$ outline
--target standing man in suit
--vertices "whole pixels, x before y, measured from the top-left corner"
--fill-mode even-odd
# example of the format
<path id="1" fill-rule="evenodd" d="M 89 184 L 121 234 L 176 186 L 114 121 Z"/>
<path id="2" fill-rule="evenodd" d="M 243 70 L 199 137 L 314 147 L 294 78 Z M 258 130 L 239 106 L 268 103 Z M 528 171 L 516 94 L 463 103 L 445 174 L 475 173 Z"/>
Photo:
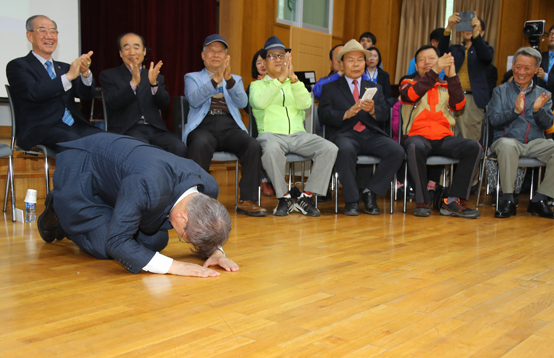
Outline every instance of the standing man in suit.
<path id="1" fill-rule="evenodd" d="M 453 28 L 460 20 L 459 14 L 455 13 L 449 17 L 447 26 L 442 37 L 439 42 L 438 48 L 441 56 L 447 53 L 451 53 L 454 58 L 455 64 L 455 69 L 460 81 L 466 102 L 463 111 L 457 114 L 456 122 L 456 126 L 463 138 L 479 141 L 481 136 L 482 122 L 484 118 L 484 110 L 490 99 L 489 88 L 487 80 L 487 70 L 493 59 L 494 51 L 492 47 L 487 44 L 483 38 L 485 31 L 485 23 L 480 19 L 476 17 L 472 20 L 473 31 L 467 31 L 463 32 L 464 42 L 460 45 L 450 45 L 450 35 Z M 478 180 L 476 176 L 474 183 Z"/>
<path id="2" fill-rule="evenodd" d="M 554 24 L 550 29 L 548 33 L 548 51 L 543 52 L 541 53 L 542 59 L 540 67 L 537 74 L 539 78 L 539 86 L 545 88 L 552 93 L 554 90 Z"/>
<path id="3" fill-rule="evenodd" d="M 109 113 L 108 120 L 108 128 L 111 132 L 128 135 L 139 139 L 143 141 L 160 147 L 169 152 L 182 157 L 186 157 L 186 146 L 181 140 L 168 131 L 159 111 L 170 106 L 170 97 L 165 87 L 164 76 L 159 74 L 163 64 L 161 60 L 155 65 L 151 62 L 149 68 L 143 68 L 143 64 L 146 53 L 146 48 L 143 36 L 132 33 L 125 33 L 118 38 L 119 54 L 123 61 L 121 66 L 103 71 L 100 75 L 100 80 L 103 87 L 104 98 Z"/>
<path id="4" fill-rule="evenodd" d="M 204 170 L 208 171 L 214 151 L 224 151 L 236 154 L 242 166 L 242 177 L 240 183 L 240 201 L 236 209 L 238 214 L 260 217 L 267 216 L 267 211 L 259 206 L 257 202 L 261 171 L 261 148 L 256 139 L 250 136 L 243 122 L 239 109 L 247 106 L 248 99 L 240 76 L 231 74 L 230 57 L 227 53 L 228 45 L 224 38 L 216 33 L 207 37 L 204 42 L 203 50 L 201 54 L 205 67 L 202 71 L 185 74 L 185 95 L 190 107 L 182 141 L 188 144 L 189 150 L 188 158 L 199 164 Z"/>
<path id="5" fill-rule="evenodd" d="M 115 259 L 134 275 L 142 270 L 154 273 L 204 277 L 219 276 L 218 272 L 207 268 L 217 264 L 227 271 L 238 271 L 238 266 L 226 257 L 221 246 L 227 241 L 231 227 L 230 217 L 224 206 L 217 201 L 218 189 L 216 180 L 192 161 L 169 154 L 158 148 L 131 137 L 103 132 L 92 136 L 61 144 L 66 149 L 56 156 L 56 170 L 54 174 L 55 189 L 48 194 L 45 203 L 46 208 L 39 218 L 37 224 L 41 237 L 48 243 L 67 237 L 84 251 L 100 259 Z M 193 244 L 195 253 L 207 259 L 203 266 L 174 260 L 159 253 L 168 243 L 168 231 L 175 228 L 180 240 Z"/>
<path id="6" fill-rule="evenodd" d="M 52 57 L 58 42 L 58 29 L 56 23 L 44 15 L 36 15 L 26 19 L 26 34 L 28 41 L 32 43 L 32 50 L 27 56 L 10 61 L 6 68 L 7 78 L 10 85 L 10 94 L 14 102 L 18 120 L 17 127 L 17 145 L 27 150 L 34 146 L 41 144 L 55 148 L 57 143 L 76 139 L 100 132 L 98 128 L 89 123 L 79 110 L 73 98 L 90 99 L 95 95 L 94 79 L 90 70 L 92 51 L 82 55 L 76 59 L 70 64 L 54 61 Z"/>
<path id="7" fill-rule="evenodd" d="M 336 59 L 341 60 L 343 64 L 344 76 L 323 86 L 322 97 L 319 104 L 318 114 L 321 123 L 326 125 L 326 137 L 337 145 L 339 149 L 336 162 L 336 168 L 343 187 L 345 204 L 344 215 L 359 216 L 359 203 L 360 196 L 365 206 L 364 212 L 371 215 L 380 215 L 380 210 L 377 204 L 376 195 L 385 195 L 395 174 L 402 164 L 405 155 L 403 148 L 383 131 L 378 124 L 389 120 L 389 108 L 385 99 L 382 87 L 378 84 L 362 78 L 365 68 L 366 60 L 372 53 L 364 49 L 360 43 L 353 39 L 345 45 L 343 50 L 336 55 Z M 356 170 L 357 156 L 362 154 L 375 156 L 382 159 L 373 176 L 371 176 L 372 166 L 362 166 Z M 363 95 L 368 88 L 376 88 L 377 92 L 372 100 L 368 99 L 361 101 Z"/>

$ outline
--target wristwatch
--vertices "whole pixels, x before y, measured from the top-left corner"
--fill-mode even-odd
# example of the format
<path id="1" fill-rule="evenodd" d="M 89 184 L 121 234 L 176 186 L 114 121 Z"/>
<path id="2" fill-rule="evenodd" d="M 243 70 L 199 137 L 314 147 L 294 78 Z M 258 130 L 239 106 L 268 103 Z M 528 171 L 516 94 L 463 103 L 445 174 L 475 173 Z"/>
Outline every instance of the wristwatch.
<path id="1" fill-rule="evenodd" d="M 216 248 L 218 250 L 222 252 L 224 256 L 225 257 L 226 257 L 225 253 L 221 245 L 217 245 Z"/>

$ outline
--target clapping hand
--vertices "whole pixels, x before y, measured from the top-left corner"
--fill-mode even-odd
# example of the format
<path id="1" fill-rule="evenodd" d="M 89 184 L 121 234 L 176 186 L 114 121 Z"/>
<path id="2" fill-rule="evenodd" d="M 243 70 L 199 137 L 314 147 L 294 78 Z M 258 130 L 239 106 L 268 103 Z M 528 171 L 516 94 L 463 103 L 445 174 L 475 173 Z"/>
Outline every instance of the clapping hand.
<path id="1" fill-rule="evenodd" d="M 160 72 L 160 70 L 163 64 L 161 60 L 155 65 L 155 67 L 153 62 L 151 62 L 149 71 L 148 72 L 148 76 L 151 86 L 156 86 L 158 82 L 157 81 L 158 76 Z"/>
<path id="2" fill-rule="evenodd" d="M 533 110 L 536 112 L 542 108 L 551 97 L 551 96 L 550 92 L 547 96 L 545 93 L 542 93 L 535 101 L 533 106 Z"/>
<path id="3" fill-rule="evenodd" d="M 520 92 L 515 102 L 515 109 L 516 113 L 520 114 L 523 112 L 525 104 L 525 96 L 524 92 Z M 537 102 L 540 98 L 540 97 L 537 100 Z"/>
<path id="4" fill-rule="evenodd" d="M 91 63 L 91 56 L 93 55 L 93 51 L 90 51 L 86 54 L 84 54 L 80 56 L 80 67 L 79 71 L 83 76 L 87 77 Z"/>

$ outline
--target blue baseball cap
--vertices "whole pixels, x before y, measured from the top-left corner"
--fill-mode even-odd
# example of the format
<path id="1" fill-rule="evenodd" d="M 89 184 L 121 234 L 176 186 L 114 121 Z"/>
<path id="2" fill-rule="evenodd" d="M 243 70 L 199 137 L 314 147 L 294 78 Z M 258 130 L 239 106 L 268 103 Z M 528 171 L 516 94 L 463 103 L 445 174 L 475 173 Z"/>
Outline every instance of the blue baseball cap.
<path id="1" fill-rule="evenodd" d="M 203 46 L 204 47 L 214 42 L 221 42 L 227 49 L 228 47 L 228 45 L 226 41 L 221 35 L 217 34 L 211 34 L 213 35 L 209 35 L 205 40 Z"/>
<path id="2" fill-rule="evenodd" d="M 271 36 L 265 43 L 264 48 L 264 53 L 262 57 L 264 57 L 265 59 L 268 50 L 277 49 L 283 49 L 287 52 L 291 52 L 291 48 L 286 48 L 285 46 L 280 39 L 275 36 Z"/>

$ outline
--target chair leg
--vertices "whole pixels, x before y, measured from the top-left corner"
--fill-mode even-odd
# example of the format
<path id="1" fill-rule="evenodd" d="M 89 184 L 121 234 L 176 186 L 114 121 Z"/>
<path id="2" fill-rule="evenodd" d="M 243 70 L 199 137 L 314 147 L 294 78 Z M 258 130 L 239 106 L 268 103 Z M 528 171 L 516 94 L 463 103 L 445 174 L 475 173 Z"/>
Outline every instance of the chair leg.
<path id="1" fill-rule="evenodd" d="M 238 190 L 239 172 L 239 161 L 236 161 L 235 170 L 235 209 L 238 207 Z"/>
<path id="2" fill-rule="evenodd" d="M 10 179 L 11 181 L 10 174 L 10 164 L 8 167 L 8 172 L 6 180 L 5 196 L 4 203 L 3 211 L 6 212 L 7 208 L 8 195 L 9 191 Z M 12 198 L 13 200 L 13 197 Z"/>
<path id="3" fill-rule="evenodd" d="M 476 203 L 476 210 L 479 210 L 479 204 L 482 185 L 484 179 L 484 175 L 486 158 L 483 158 L 483 162 L 481 166 L 480 167 L 479 178 L 479 182 L 477 194 Z"/>
<path id="4" fill-rule="evenodd" d="M 395 201 L 398 200 L 398 188 L 396 186 L 396 182 L 398 181 L 398 177 L 397 179 L 396 174 L 394 174 L 394 199 Z"/>
<path id="5" fill-rule="evenodd" d="M 45 172 L 46 190 L 46 194 L 48 194 L 50 190 L 49 179 L 49 169 L 48 158 L 46 154 L 47 153 L 44 153 L 45 157 Z"/>
<path id="6" fill-rule="evenodd" d="M 292 187 L 292 176 L 293 172 L 292 167 L 292 163 L 289 163 L 289 182 L 288 189 L 289 193 Z"/>
<path id="7" fill-rule="evenodd" d="M 407 190 L 408 192 L 407 184 L 408 166 L 407 161 L 406 160 L 405 165 L 404 186 L 403 205 L 403 213 L 406 213 L 407 207 Z"/>
<path id="8" fill-rule="evenodd" d="M 393 214 L 393 210 L 394 194 L 394 189 L 396 181 L 394 180 L 395 181 L 391 181 L 390 196 L 390 214 Z"/>
<path id="9" fill-rule="evenodd" d="M 531 179 L 530 196 L 530 200 L 534 199 L 533 198 L 534 190 L 534 174 L 535 168 L 532 168 L 531 175 Z"/>
<path id="10" fill-rule="evenodd" d="M 305 185 L 304 180 L 305 162 L 302 162 L 301 165 L 301 180 L 302 188 L 302 192 L 304 192 L 304 189 Z"/>
<path id="11" fill-rule="evenodd" d="M 261 206 L 261 185 L 259 185 L 258 190 L 258 205 Z"/>
<path id="12" fill-rule="evenodd" d="M 14 178 L 13 157 L 11 155 L 9 158 L 9 165 L 8 167 L 9 173 L 8 172 L 7 182 L 9 179 L 10 183 L 11 196 L 12 210 L 12 222 L 16 222 L 15 203 L 14 180 Z"/>
<path id="13" fill-rule="evenodd" d="M 339 173 L 335 171 L 334 178 L 335 176 L 335 213 L 336 215 L 339 211 Z"/>
<path id="14" fill-rule="evenodd" d="M 499 202 L 500 184 L 500 177 L 499 179 L 500 172 L 501 171 L 497 170 L 497 177 L 496 196 L 496 207 L 498 210 L 499 206 Z"/>

